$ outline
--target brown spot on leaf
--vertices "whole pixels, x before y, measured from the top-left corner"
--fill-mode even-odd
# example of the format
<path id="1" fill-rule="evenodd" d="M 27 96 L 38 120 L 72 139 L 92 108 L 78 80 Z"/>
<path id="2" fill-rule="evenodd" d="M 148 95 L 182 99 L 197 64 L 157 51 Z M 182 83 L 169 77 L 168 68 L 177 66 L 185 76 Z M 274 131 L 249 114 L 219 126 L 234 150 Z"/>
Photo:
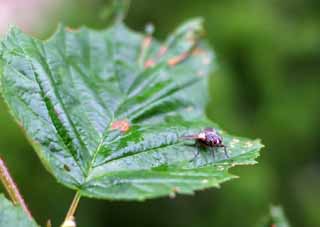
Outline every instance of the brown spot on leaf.
<path id="1" fill-rule="evenodd" d="M 192 55 L 195 56 L 203 56 L 202 59 L 202 63 L 206 65 L 210 64 L 211 63 L 211 59 L 209 55 L 209 53 L 202 49 L 198 47 L 196 48 L 194 48 L 193 52 L 192 50 Z"/>
<path id="2" fill-rule="evenodd" d="M 78 30 L 80 29 L 76 28 L 66 27 L 66 31 L 73 32 Z"/>
<path id="3" fill-rule="evenodd" d="M 192 55 L 193 55 L 197 56 L 206 54 L 208 53 L 204 50 L 198 47 L 199 48 L 194 48 L 193 52 L 192 50 Z"/>
<path id="4" fill-rule="evenodd" d="M 144 63 L 144 67 L 147 68 L 153 67 L 155 65 L 155 61 L 153 59 L 149 59 Z"/>
<path id="5" fill-rule="evenodd" d="M 172 67 L 180 63 L 185 60 L 189 57 L 189 52 L 185 52 L 168 60 L 168 65 Z"/>
<path id="6" fill-rule="evenodd" d="M 128 121 L 129 120 L 120 120 L 113 122 L 111 126 L 112 129 L 115 130 L 119 130 L 121 132 L 126 132 L 130 129 L 130 125 Z"/>
<path id="7" fill-rule="evenodd" d="M 148 37 L 145 37 L 142 44 L 142 48 L 147 49 L 145 48 L 149 48 L 149 46 L 150 46 L 152 41 L 152 37 L 150 36 L 146 36 Z"/>
<path id="8" fill-rule="evenodd" d="M 169 49 L 165 46 L 161 46 L 157 55 L 158 58 L 162 57 L 167 51 Z"/>

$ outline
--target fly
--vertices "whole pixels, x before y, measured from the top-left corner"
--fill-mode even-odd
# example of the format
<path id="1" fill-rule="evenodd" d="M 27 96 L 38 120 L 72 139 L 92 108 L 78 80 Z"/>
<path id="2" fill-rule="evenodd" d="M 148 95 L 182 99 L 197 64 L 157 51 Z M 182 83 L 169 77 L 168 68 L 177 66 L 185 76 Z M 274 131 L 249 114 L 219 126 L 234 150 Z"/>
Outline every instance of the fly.
<path id="1" fill-rule="evenodd" d="M 215 157 L 215 153 L 216 149 L 221 148 L 225 149 L 224 150 L 224 154 L 226 158 L 230 158 L 229 157 L 226 146 L 223 144 L 223 140 L 222 136 L 218 134 L 217 130 L 216 130 L 212 128 L 207 128 L 197 134 L 183 136 L 180 138 L 185 139 L 194 140 L 196 141 L 196 145 L 199 146 L 210 147 L 212 151 L 212 155 L 214 159 Z M 192 160 L 196 158 L 199 154 L 199 148 L 198 151 L 195 156 Z"/>

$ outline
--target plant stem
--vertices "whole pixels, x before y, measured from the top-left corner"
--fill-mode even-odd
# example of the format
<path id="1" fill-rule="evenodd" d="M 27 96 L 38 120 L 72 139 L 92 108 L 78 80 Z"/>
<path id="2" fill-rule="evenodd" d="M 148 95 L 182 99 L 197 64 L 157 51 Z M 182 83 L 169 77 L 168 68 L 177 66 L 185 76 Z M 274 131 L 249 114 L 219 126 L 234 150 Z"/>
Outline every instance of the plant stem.
<path id="1" fill-rule="evenodd" d="M 64 224 L 62 224 L 62 227 L 66 226 L 65 225 L 65 223 L 67 223 L 71 221 L 74 221 L 74 216 L 79 203 L 79 201 L 81 197 L 80 193 L 78 192 L 77 192 L 74 197 L 69 209 L 66 215 L 64 222 Z"/>
<path id="2" fill-rule="evenodd" d="M 29 218 L 32 219 L 32 217 L 31 213 L 28 208 L 23 198 L 18 189 L 18 188 L 10 174 L 8 169 L 5 164 L 4 160 L 0 157 L 0 179 L 6 190 L 14 205 L 20 205 Z"/>
<path id="3" fill-rule="evenodd" d="M 51 220 L 49 219 L 46 224 L 46 227 L 52 227 Z"/>
<path id="4" fill-rule="evenodd" d="M 123 21 L 126 15 L 130 5 L 130 0 L 114 0 L 113 3 L 113 9 L 115 17 L 115 22 L 117 22 L 118 23 Z"/>

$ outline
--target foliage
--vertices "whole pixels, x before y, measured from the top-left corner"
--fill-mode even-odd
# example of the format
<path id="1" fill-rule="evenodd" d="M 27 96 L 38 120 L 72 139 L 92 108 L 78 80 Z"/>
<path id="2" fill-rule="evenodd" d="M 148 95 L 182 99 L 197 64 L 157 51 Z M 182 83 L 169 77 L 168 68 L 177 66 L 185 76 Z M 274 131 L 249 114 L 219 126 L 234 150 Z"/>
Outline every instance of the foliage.
<path id="1" fill-rule="evenodd" d="M 16 206 L 15 206 L 9 201 L 5 198 L 3 194 L 0 194 L 0 226 L 5 226 L 26 227 L 36 227 L 38 226 L 35 222 L 34 220 L 30 220 L 28 216 L 26 214 L 20 207 Z"/>
<path id="2" fill-rule="evenodd" d="M 289 223 L 286 218 L 283 210 L 282 207 L 278 206 L 271 206 L 270 208 L 270 212 L 261 222 L 258 226 L 259 227 L 290 227 Z"/>
<path id="3" fill-rule="evenodd" d="M 290 222 L 294 226 L 320 226 L 319 206 L 320 202 L 319 165 L 319 99 L 320 79 L 319 75 L 320 43 L 320 32 L 319 1 L 312 0 L 298 1 L 285 0 L 237 1 L 225 1 L 205 0 L 195 1 L 187 0 L 183 2 L 167 0 L 157 1 L 133 0 L 126 22 L 130 27 L 142 29 L 149 21 L 156 25 L 155 36 L 162 38 L 175 26 L 187 17 L 204 16 L 208 42 L 214 46 L 219 66 L 210 80 L 210 101 L 207 107 L 208 117 L 233 133 L 250 137 L 261 137 L 268 148 L 261 158 L 261 164 L 253 168 L 236 168 L 231 171 L 242 178 L 223 185 L 223 190 L 211 190 L 200 193 L 196 196 L 179 196 L 176 200 L 162 199 L 153 200 L 145 203 L 106 202 L 95 200 L 84 200 L 78 212 L 78 223 L 85 226 L 138 226 L 145 225 L 159 227 L 166 226 L 183 227 L 202 226 L 253 226 L 269 202 L 276 200 L 281 203 L 291 218 Z M 21 131 L 13 121 L 1 99 L 0 104 L 0 153 L 5 157 L 27 200 L 32 201 L 29 205 L 39 222 L 44 223 L 49 214 L 53 223 L 60 223 L 64 211 L 55 208 L 58 200 L 62 207 L 67 207 L 73 195 L 72 191 L 60 186 L 44 171 Z M 106 23 L 98 20 L 97 15 L 104 1 L 80 0 L 63 1 L 63 6 L 55 18 L 45 17 L 46 25 L 31 35 L 45 37 L 56 29 L 57 19 L 74 28 L 84 24 L 91 27 L 104 28 Z M 39 9 L 35 7 L 29 14 L 37 14 Z M 139 218 L 140 213 L 144 213 L 144 219 Z M 41 185 L 37 184 L 41 178 Z M 45 200 L 47 206 L 42 205 Z"/>
<path id="4" fill-rule="evenodd" d="M 75 31 L 69 31 L 61 26 L 53 37 L 45 42 L 29 37 L 16 28 L 12 28 L 2 43 L 1 64 L 1 86 L 2 94 L 14 117 L 23 128 L 42 162 L 61 184 L 78 191 L 82 196 L 110 199 L 139 200 L 178 193 L 189 194 L 196 190 L 217 186 L 221 183 L 234 177 L 227 172 L 230 167 L 243 164 L 253 164 L 262 145 L 257 141 L 234 137 L 219 129 L 229 152 L 230 158 L 225 157 L 221 151 L 215 159 L 210 153 L 208 148 L 201 149 L 180 138 L 184 135 L 194 134 L 206 127 L 214 127 L 218 129 L 217 125 L 207 120 L 203 112 L 204 106 L 207 102 L 206 75 L 210 72 L 211 52 L 200 39 L 203 30 L 200 19 L 194 19 L 180 26 L 162 45 L 148 34 L 144 35 L 133 32 L 120 22 L 102 31 L 96 31 L 85 28 Z M 202 150 L 202 155 L 194 159 L 198 149 Z"/>

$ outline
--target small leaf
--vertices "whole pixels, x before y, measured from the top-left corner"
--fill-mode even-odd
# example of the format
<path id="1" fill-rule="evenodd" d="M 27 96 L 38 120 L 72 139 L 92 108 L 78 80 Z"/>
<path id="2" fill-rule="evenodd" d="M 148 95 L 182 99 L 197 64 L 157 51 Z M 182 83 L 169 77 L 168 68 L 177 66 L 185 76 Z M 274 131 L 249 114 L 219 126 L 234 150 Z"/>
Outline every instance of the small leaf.
<path id="1" fill-rule="evenodd" d="M 107 6 L 103 9 L 102 10 L 100 14 L 101 19 L 106 20 L 106 21 L 109 20 L 113 19 L 116 22 L 120 22 L 123 20 L 124 20 L 126 14 L 129 8 L 130 2 L 130 0 L 114 0 L 111 4 Z"/>
<path id="2" fill-rule="evenodd" d="M 0 226 L 6 227 L 5 226 L 9 227 L 13 226 L 18 227 L 36 227 L 38 226 L 35 221 L 30 219 L 27 215 L 22 209 L 22 208 L 18 206 L 14 206 L 11 202 L 7 200 L 3 194 L 0 194 Z"/>
<path id="3" fill-rule="evenodd" d="M 259 151 L 262 146 L 259 141 L 233 137 L 219 129 L 217 125 L 206 119 L 204 109 L 208 99 L 207 88 L 207 76 L 210 72 L 213 55 L 207 45 L 201 41 L 202 29 L 202 20 L 196 18 L 179 27 L 162 45 L 148 34 L 144 35 L 131 31 L 120 22 L 105 30 L 97 31 L 83 28 L 75 32 L 70 32 L 61 27 L 51 39 L 45 42 L 29 37 L 13 27 L 3 41 L 0 60 L 2 67 L 1 88 L 2 94 L 14 117 L 22 126 L 43 163 L 59 182 L 78 191 L 83 195 L 90 197 L 112 199 L 139 200 L 178 193 L 189 194 L 196 190 L 215 186 L 234 177 L 227 172 L 231 166 L 246 164 L 254 164 Z M 198 150 L 193 141 L 182 140 L 181 136 L 200 132 L 205 127 L 216 127 L 222 135 L 229 152 L 230 158 L 225 157 L 220 150 L 214 159 L 209 149 L 201 149 L 200 155 L 194 159 Z"/>
<path id="4" fill-rule="evenodd" d="M 258 224 L 257 227 L 290 227 L 289 223 L 286 217 L 282 208 L 283 207 L 277 206 L 271 206 L 270 209 L 270 214 L 269 214 L 260 221 L 262 222 Z"/>

